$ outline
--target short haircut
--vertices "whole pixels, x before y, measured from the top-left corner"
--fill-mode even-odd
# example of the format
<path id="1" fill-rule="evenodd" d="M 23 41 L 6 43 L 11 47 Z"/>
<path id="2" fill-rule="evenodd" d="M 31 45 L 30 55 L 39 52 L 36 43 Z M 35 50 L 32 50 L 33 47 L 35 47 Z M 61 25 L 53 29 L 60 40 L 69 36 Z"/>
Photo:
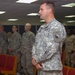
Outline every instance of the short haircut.
<path id="1" fill-rule="evenodd" d="M 17 28 L 19 27 L 16 25 L 14 25 L 11 27 L 15 26 Z"/>
<path id="2" fill-rule="evenodd" d="M 25 26 L 28 25 L 31 27 L 31 24 L 30 23 L 26 23 Z"/>
<path id="3" fill-rule="evenodd" d="M 53 12 L 55 11 L 55 4 L 53 2 L 49 1 L 43 1 L 45 2 L 41 3 L 41 5 L 43 4 L 47 4 L 45 5 L 49 7 L 52 8 Z"/>

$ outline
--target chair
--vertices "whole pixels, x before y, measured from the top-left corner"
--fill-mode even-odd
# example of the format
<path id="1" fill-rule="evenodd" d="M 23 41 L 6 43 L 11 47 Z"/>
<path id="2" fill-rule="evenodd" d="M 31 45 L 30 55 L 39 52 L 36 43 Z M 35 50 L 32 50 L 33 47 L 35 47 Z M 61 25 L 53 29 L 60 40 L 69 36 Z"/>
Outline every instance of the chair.
<path id="1" fill-rule="evenodd" d="M 67 75 L 75 75 L 75 68 L 72 68 L 70 67 Z"/>
<path id="2" fill-rule="evenodd" d="M 68 74 L 69 68 L 68 66 L 63 65 L 63 75 L 67 75 Z"/>
<path id="3" fill-rule="evenodd" d="M 9 74 L 16 75 L 17 63 L 17 57 L 15 56 L 10 55 L 6 55 L 6 59 L 5 64 L 4 66 L 6 66 L 1 69 L 0 70 L 1 73 L 7 75 Z M 2 56 L 3 56 L 3 55 L 2 54 Z M 5 55 L 4 54 L 4 56 L 5 56 Z M 0 60 L 0 62 L 1 62 L 1 61 Z"/>
<path id="4" fill-rule="evenodd" d="M 4 55 L 0 54 L 0 69 L 5 67 L 6 63 L 5 65 L 6 59 L 6 55 Z"/>

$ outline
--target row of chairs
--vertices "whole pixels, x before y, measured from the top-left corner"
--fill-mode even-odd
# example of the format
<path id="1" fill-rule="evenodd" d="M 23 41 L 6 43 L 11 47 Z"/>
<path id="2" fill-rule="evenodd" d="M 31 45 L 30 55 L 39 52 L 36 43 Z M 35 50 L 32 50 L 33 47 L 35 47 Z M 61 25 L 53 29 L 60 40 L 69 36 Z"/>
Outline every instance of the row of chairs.
<path id="1" fill-rule="evenodd" d="M 0 74 L 6 75 L 13 74 L 11 75 L 16 75 L 17 65 L 17 57 L 15 56 L 4 54 L 0 54 Z"/>
<path id="2" fill-rule="evenodd" d="M 3 54 L 0 54 L 0 73 L 7 75 L 10 74 L 16 75 L 17 63 L 17 57 L 15 56 Z M 63 68 L 63 75 L 75 75 L 75 68 L 72 68 L 64 65 Z M 65 52 L 63 50 L 62 55 L 62 59 L 61 57 L 62 60 L 63 65 L 65 61 Z M 37 71 L 35 67 L 34 68 L 34 74 L 36 75 Z"/>
<path id="3" fill-rule="evenodd" d="M 17 56 L 10 55 L 4 54 L 0 54 L 0 75 L 17 75 Z M 36 75 L 37 71 L 35 67 L 34 68 L 34 75 Z"/>

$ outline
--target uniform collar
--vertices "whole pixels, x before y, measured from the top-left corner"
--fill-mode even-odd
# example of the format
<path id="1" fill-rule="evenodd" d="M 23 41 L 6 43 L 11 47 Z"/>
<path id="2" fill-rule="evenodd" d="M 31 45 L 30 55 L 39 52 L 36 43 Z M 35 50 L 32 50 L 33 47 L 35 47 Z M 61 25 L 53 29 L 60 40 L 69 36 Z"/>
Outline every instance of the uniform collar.
<path id="1" fill-rule="evenodd" d="M 46 28 L 50 26 L 51 24 L 55 19 L 54 17 L 50 22 L 46 24 L 45 22 L 45 24 L 40 27 L 42 28 Z"/>

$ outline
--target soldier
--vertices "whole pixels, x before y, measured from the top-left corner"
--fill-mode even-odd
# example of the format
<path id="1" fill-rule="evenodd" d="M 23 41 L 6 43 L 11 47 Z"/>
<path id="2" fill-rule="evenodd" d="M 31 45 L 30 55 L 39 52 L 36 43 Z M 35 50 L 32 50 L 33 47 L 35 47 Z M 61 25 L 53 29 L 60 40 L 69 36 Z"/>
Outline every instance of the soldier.
<path id="1" fill-rule="evenodd" d="M 17 70 L 19 73 L 21 68 L 20 61 L 20 54 L 21 42 L 21 36 L 17 31 L 17 27 L 16 26 L 12 26 L 12 31 L 13 33 L 8 46 L 8 54 L 17 56 L 18 58 L 18 66 Z"/>
<path id="2" fill-rule="evenodd" d="M 0 44 L 1 45 L 0 48 L 2 50 L 1 53 L 3 54 L 7 54 L 8 41 L 7 34 L 4 30 L 4 26 L 2 25 L 0 25 L 0 41 L 1 39 Z"/>
<path id="3" fill-rule="evenodd" d="M 40 27 L 36 36 L 35 43 L 33 46 L 32 53 L 32 62 L 34 66 L 38 69 L 38 75 L 62 75 L 62 64 L 61 60 L 62 46 L 63 42 L 66 37 L 66 32 L 64 27 L 60 22 L 55 19 L 54 14 L 54 8 L 55 6 L 53 2 L 47 1 L 43 3 L 42 3 L 40 7 L 39 14 L 40 14 L 40 18 L 45 20 L 46 23 Z"/>
<path id="4" fill-rule="evenodd" d="M 72 29 L 70 29 L 70 32 L 67 37 L 65 41 L 65 47 L 66 57 L 66 61 L 65 59 L 66 62 L 65 63 L 66 65 L 71 67 L 75 67 L 75 35 Z"/>
<path id="5" fill-rule="evenodd" d="M 25 31 L 27 31 L 23 33 L 22 39 L 21 50 L 21 55 L 22 53 L 21 58 L 21 64 L 23 68 L 24 75 L 34 75 L 33 70 L 33 66 L 31 61 L 33 59 L 31 58 L 32 56 L 31 57 L 32 53 L 31 54 L 32 50 L 32 47 L 34 43 L 35 39 L 35 37 L 34 33 L 30 31 L 31 27 L 31 24 L 30 23 L 26 23 L 25 26 Z"/>

